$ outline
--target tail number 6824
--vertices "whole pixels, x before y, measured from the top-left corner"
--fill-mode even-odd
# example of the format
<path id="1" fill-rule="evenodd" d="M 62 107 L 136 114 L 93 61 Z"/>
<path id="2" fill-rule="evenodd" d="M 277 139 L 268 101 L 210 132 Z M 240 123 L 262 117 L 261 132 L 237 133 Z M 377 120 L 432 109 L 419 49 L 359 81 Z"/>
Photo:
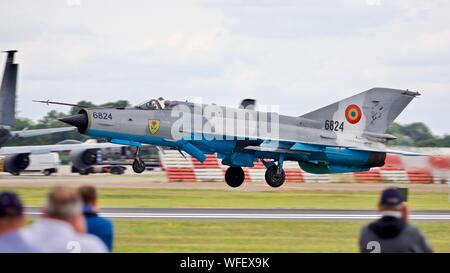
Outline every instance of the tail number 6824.
<path id="1" fill-rule="evenodd" d="M 343 132 L 344 128 L 344 123 L 342 122 L 331 120 L 325 120 L 325 130 L 334 131 L 339 131 Z"/>

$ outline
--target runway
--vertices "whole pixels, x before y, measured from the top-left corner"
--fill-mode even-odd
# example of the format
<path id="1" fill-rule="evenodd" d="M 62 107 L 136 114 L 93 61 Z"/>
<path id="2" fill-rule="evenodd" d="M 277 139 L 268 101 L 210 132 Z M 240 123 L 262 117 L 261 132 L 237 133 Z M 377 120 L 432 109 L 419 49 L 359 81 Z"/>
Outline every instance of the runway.
<path id="1" fill-rule="evenodd" d="M 349 220 L 358 220 L 365 221 L 378 218 L 379 216 L 375 211 L 369 210 L 331 210 L 309 209 L 213 209 L 168 208 L 106 208 L 102 210 L 101 216 L 114 219 L 132 219 L 136 220 L 155 219 L 188 219 L 199 220 L 203 219 L 208 220 L 311 220 L 326 221 Z M 450 210 L 424 210 L 420 211 L 412 211 L 409 218 L 414 221 L 450 221 Z M 37 208 L 27 208 L 27 213 L 31 216 L 37 216 L 41 214 Z"/>
<path id="2" fill-rule="evenodd" d="M 277 192 L 300 191 L 315 191 L 319 190 L 324 191 L 380 192 L 387 187 L 393 186 L 387 183 L 285 183 L 281 188 L 272 188 L 265 183 L 256 182 L 246 183 L 237 188 L 231 188 L 224 182 L 193 182 L 171 183 L 167 182 L 167 178 L 164 172 L 160 171 L 145 172 L 138 175 L 127 172 L 125 175 L 119 175 L 101 174 L 89 175 L 89 182 L 100 189 L 105 188 L 139 188 L 144 190 L 159 189 L 178 189 L 201 190 L 223 190 L 236 192 Z M 0 173 L 0 188 L 31 187 L 50 188 L 56 186 L 66 185 L 77 186 L 85 185 L 88 177 L 77 174 L 70 173 L 70 169 L 68 165 L 59 166 L 58 172 L 49 177 L 38 173 L 25 173 L 18 176 L 14 176 L 4 173 Z M 411 193 L 418 192 L 449 192 L 449 185 L 433 183 L 435 184 L 401 184 L 401 187 L 407 187 Z"/>

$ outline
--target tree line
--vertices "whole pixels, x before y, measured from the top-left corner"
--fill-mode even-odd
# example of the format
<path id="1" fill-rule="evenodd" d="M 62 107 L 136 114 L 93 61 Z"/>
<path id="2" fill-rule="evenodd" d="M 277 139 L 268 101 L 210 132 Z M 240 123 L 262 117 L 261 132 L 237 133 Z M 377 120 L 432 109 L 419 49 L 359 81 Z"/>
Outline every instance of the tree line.
<path id="1" fill-rule="evenodd" d="M 438 136 L 434 135 L 431 131 L 428 126 L 421 122 L 417 122 L 409 124 L 403 125 L 397 123 L 393 123 L 390 127 L 387 132 L 397 137 L 397 139 L 388 143 L 391 145 L 407 146 L 426 147 L 450 147 L 450 135 Z"/>

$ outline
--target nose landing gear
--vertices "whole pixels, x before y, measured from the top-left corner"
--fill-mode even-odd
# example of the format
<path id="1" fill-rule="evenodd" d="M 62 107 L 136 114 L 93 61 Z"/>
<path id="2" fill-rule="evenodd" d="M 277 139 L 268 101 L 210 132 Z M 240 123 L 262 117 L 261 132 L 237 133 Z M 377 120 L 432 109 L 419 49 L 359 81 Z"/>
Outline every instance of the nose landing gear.
<path id="1" fill-rule="evenodd" d="M 132 168 L 135 173 L 142 173 L 145 169 L 145 164 L 139 156 L 139 147 L 136 147 L 135 160 L 133 161 Z"/>

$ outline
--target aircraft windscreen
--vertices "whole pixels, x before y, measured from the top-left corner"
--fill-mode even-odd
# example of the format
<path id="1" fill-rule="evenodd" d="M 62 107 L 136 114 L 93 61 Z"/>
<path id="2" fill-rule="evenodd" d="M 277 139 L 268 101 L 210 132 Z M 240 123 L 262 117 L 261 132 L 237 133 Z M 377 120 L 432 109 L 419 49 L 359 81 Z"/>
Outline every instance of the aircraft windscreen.
<path id="1" fill-rule="evenodd" d="M 163 108 L 160 102 L 161 101 L 162 101 L 161 99 L 157 100 L 158 99 L 152 99 L 148 101 L 147 101 L 136 106 L 137 109 L 148 110 L 162 110 Z"/>

